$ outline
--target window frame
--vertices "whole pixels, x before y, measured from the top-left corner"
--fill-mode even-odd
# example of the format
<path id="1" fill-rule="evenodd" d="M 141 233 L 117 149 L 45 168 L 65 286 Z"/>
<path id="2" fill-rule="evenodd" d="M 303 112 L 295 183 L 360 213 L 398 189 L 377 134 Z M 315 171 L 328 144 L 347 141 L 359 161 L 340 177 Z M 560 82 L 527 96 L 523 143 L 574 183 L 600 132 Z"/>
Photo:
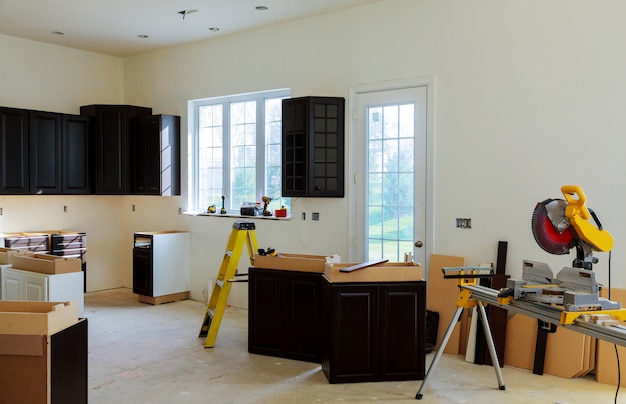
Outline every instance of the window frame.
<path id="1" fill-rule="evenodd" d="M 200 205 L 200 148 L 199 144 L 200 124 L 200 108 L 205 106 L 222 105 L 222 174 L 223 194 L 226 198 L 225 206 L 228 215 L 239 215 L 239 209 L 230 209 L 231 203 L 230 187 L 231 167 L 230 155 L 231 151 L 230 132 L 231 127 L 230 116 L 230 107 L 232 103 L 251 101 L 256 101 L 256 191 L 257 196 L 263 195 L 266 189 L 266 143 L 265 100 L 291 98 L 291 88 L 283 88 L 263 91 L 192 100 L 188 101 L 188 121 L 191 125 L 188 137 L 188 155 L 189 159 L 188 166 L 188 212 L 205 213 L 207 208 Z M 217 211 L 220 212 L 221 206 L 216 204 Z M 281 196 L 282 200 L 288 199 Z"/>

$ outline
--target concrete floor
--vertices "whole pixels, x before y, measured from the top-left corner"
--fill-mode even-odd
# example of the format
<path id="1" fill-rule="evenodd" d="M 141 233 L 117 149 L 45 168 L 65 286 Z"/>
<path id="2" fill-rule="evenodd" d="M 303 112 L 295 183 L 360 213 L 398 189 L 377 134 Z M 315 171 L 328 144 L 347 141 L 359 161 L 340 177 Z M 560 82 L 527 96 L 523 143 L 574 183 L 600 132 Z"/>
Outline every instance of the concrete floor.
<path id="1" fill-rule="evenodd" d="M 214 348 L 204 349 L 204 340 L 197 337 L 205 311 L 205 303 L 190 300 L 154 306 L 138 302 L 130 289 L 115 289 L 85 294 L 85 314 L 89 322 L 89 403 L 301 403 L 346 402 L 352 403 L 381 402 L 387 403 L 414 402 L 422 381 L 385 382 L 330 385 L 318 364 L 251 354 L 247 353 L 247 310 L 227 308 Z M 580 403 L 612 403 L 615 399 L 615 387 L 598 383 L 591 376 L 575 379 L 564 379 L 548 375 L 538 376 L 528 371 L 510 367 L 502 368 L 506 391 L 499 390 L 493 367 L 469 364 L 460 357 L 445 354 L 430 379 L 421 402 L 428 403 Z M 616 401 L 626 403 L 626 393 L 622 392 Z M 427 357 L 427 367 L 434 355 L 430 353 Z"/>

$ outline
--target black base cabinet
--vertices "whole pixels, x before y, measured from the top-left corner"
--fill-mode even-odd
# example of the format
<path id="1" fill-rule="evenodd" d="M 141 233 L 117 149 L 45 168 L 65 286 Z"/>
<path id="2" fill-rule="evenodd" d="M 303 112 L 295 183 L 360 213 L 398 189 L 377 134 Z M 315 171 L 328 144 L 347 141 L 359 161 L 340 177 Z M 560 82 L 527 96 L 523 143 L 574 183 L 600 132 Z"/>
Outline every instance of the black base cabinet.
<path id="1" fill-rule="evenodd" d="M 329 382 L 334 383 L 412 380 L 422 380 L 425 374 L 425 281 L 389 283 L 330 283 L 324 279 L 322 283 L 322 309 L 325 322 L 322 326 L 325 334 L 322 338 L 322 368 Z"/>
<path id="2" fill-rule="evenodd" d="M 265 269 L 259 269 L 253 267 L 249 269 L 249 307 L 248 352 L 253 353 L 318 363 L 321 361 L 321 291 L 322 275 L 318 273 L 311 273 Z"/>

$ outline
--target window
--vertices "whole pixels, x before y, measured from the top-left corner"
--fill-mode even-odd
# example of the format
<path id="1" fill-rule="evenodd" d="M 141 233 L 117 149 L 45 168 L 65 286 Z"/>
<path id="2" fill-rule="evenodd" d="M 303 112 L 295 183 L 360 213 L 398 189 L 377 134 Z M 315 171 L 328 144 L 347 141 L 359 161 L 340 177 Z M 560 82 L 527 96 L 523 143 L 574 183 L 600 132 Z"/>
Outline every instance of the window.
<path id="1" fill-rule="evenodd" d="M 290 97 L 290 89 L 271 91 L 189 101 L 190 121 L 193 126 L 190 142 L 189 187 L 189 210 L 205 212 L 210 205 L 215 205 L 218 213 L 222 206 L 222 197 L 224 197 L 224 206 L 229 213 L 238 214 L 243 203 L 261 202 L 264 195 L 272 199 L 267 209 L 274 210 L 284 206 L 289 209 L 290 199 L 281 197 L 281 145 L 282 99 Z"/>

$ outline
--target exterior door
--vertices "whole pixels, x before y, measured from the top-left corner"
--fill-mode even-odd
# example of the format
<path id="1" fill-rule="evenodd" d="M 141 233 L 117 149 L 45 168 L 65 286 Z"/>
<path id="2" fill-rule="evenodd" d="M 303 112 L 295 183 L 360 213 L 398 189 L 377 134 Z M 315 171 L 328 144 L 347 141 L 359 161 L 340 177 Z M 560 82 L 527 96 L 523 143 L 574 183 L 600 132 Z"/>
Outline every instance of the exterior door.
<path id="1" fill-rule="evenodd" d="M 425 248 L 430 240 L 427 231 L 427 159 L 428 155 L 427 138 L 427 85 L 402 88 L 356 92 L 354 99 L 356 107 L 355 154 L 354 158 L 356 169 L 354 177 L 356 201 L 354 222 L 356 258 L 366 260 L 387 259 L 392 262 L 403 262 L 406 255 L 412 255 L 414 260 L 426 267 L 429 248 Z"/>

